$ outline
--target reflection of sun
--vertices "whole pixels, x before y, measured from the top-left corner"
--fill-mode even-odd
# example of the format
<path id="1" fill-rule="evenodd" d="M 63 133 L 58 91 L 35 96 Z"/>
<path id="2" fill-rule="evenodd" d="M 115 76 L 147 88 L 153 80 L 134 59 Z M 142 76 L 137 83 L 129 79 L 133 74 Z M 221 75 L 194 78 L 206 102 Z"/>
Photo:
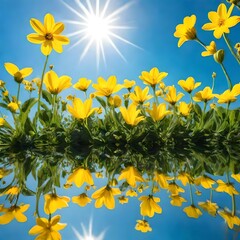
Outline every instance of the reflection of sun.
<path id="1" fill-rule="evenodd" d="M 97 66 L 99 66 L 100 59 L 101 57 L 106 64 L 104 45 L 107 44 L 111 46 L 124 61 L 127 61 L 113 40 L 116 39 L 133 46 L 139 48 L 139 47 L 121 36 L 114 31 L 118 30 L 122 30 L 132 28 L 128 26 L 123 26 L 116 23 L 119 19 L 119 14 L 125 10 L 129 8 L 132 3 L 130 2 L 118 8 L 110 13 L 108 11 L 110 0 L 106 0 L 104 5 L 101 9 L 100 4 L 100 0 L 95 0 L 95 9 L 90 0 L 86 0 L 87 7 L 79 0 L 74 0 L 80 8 L 79 11 L 73 8 L 69 5 L 67 3 L 63 2 L 66 7 L 79 18 L 78 21 L 65 21 L 71 24 L 79 25 L 79 30 L 69 34 L 68 36 L 78 38 L 78 39 L 72 46 L 72 48 L 80 44 L 85 42 L 85 47 L 80 57 L 81 61 L 86 55 L 92 46 L 93 48 L 94 44 L 96 49 L 96 54 Z"/>
<path id="2" fill-rule="evenodd" d="M 73 226 L 73 230 L 78 240 L 103 240 L 105 235 L 105 231 L 101 232 L 99 236 L 94 236 L 92 232 L 92 219 L 90 219 L 88 231 L 82 223 L 81 226 L 83 231 L 83 235 L 81 235 Z"/>

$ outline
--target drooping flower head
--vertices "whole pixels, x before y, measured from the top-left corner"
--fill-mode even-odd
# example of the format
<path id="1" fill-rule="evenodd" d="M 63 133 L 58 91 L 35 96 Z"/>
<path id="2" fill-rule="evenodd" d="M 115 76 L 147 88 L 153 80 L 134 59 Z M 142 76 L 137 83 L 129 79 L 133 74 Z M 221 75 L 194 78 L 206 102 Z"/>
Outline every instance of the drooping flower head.
<path id="1" fill-rule="evenodd" d="M 148 196 L 142 196 L 138 199 L 143 202 L 140 205 L 140 212 L 142 216 L 144 216 L 153 217 L 155 212 L 156 213 L 161 214 L 162 212 L 162 208 L 156 203 L 160 202 L 160 198 L 150 195 Z"/>
<path id="2" fill-rule="evenodd" d="M 62 46 L 65 45 L 69 44 L 70 40 L 66 37 L 61 35 L 61 34 L 64 29 L 64 23 L 60 22 L 55 23 L 54 17 L 50 14 L 49 13 L 45 15 L 44 20 L 44 24 L 43 24 L 38 20 L 34 18 L 30 19 L 30 24 L 33 29 L 36 33 L 28 34 L 27 38 L 29 42 L 37 44 L 41 44 L 41 51 L 45 56 L 49 55 L 52 51 L 53 48 L 57 53 L 62 53 L 63 49 Z"/>
<path id="3" fill-rule="evenodd" d="M 137 220 L 137 223 L 135 227 L 136 230 L 146 233 L 147 232 L 152 231 L 152 229 L 149 224 L 146 220 Z"/>
<path id="4" fill-rule="evenodd" d="M 240 16 L 232 16 L 231 18 L 231 14 L 233 10 L 234 6 L 234 4 L 233 3 L 227 11 L 227 9 L 226 5 L 223 3 L 221 3 L 218 7 L 217 12 L 212 11 L 208 13 L 208 17 L 211 22 L 212 23 L 207 23 L 203 25 L 202 29 L 205 30 L 210 31 L 214 31 L 213 33 L 214 37 L 218 39 L 221 38 L 224 33 L 228 33 L 231 31 L 228 29 L 234 26 L 240 22 Z"/>
<path id="5" fill-rule="evenodd" d="M 81 193 L 81 194 L 77 196 L 73 196 L 72 198 L 72 202 L 77 204 L 81 207 L 85 207 L 86 205 L 92 201 L 91 198 L 88 197 L 86 193 Z"/>
<path id="6" fill-rule="evenodd" d="M 199 208 L 198 209 L 195 205 L 191 205 L 189 206 L 184 208 L 183 211 L 186 213 L 188 217 L 193 218 L 199 218 L 202 214 L 202 213 Z"/>
<path id="7" fill-rule="evenodd" d="M 182 47 L 180 46 L 185 42 L 189 40 L 193 40 L 197 38 L 196 33 L 195 25 L 196 21 L 196 17 L 195 15 L 191 15 L 184 18 L 183 23 L 176 26 L 176 30 L 174 34 L 175 37 L 179 38 L 178 45 L 178 47 Z"/>

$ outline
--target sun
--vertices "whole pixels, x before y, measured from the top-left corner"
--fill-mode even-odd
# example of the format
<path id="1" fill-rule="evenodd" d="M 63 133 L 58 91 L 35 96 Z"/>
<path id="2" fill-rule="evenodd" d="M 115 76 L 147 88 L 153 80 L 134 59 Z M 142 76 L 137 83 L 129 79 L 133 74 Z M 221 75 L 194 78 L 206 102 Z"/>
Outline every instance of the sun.
<path id="1" fill-rule="evenodd" d="M 77 237 L 77 240 L 103 240 L 105 235 L 105 231 L 101 232 L 100 235 L 96 236 L 93 235 L 92 230 L 92 219 L 91 217 L 89 224 L 88 231 L 82 223 L 81 225 L 83 233 L 83 235 L 81 235 L 73 226 L 72 228 L 74 232 L 76 237 Z"/>
<path id="2" fill-rule="evenodd" d="M 105 47 L 109 47 L 113 48 L 120 57 L 126 62 L 128 61 L 126 59 L 115 42 L 117 40 L 140 49 L 140 47 L 123 37 L 117 32 L 133 28 L 130 26 L 124 26 L 119 23 L 120 16 L 122 12 L 128 9 L 134 2 L 130 1 L 122 6 L 114 10 L 109 11 L 109 6 L 112 0 L 101 0 L 104 4 L 100 6 L 100 0 L 94 0 L 94 1 L 90 2 L 90 0 L 85 0 L 85 5 L 79 0 L 74 0 L 78 7 L 78 9 L 72 7 L 65 2 L 63 3 L 70 11 L 76 15 L 77 20 L 66 20 L 66 22 L 70 24 L 74 24 L 78 26 L 78 30 L 75 31 L 67 35 L 69 36 L 74 43 L 70 48 L 75 48 L 76 46 L 81 44 L 84 45 L 84 49 L 80 56 L 80 61 L 86 56 L 90 49 L 95 48 L 96 54 L 96 59 L 97 67 L 99 67 L 100 61 L 103 60 L 104 64 L 106 64 Z M 95 6 L 91 3 L 95 1 Z"/>

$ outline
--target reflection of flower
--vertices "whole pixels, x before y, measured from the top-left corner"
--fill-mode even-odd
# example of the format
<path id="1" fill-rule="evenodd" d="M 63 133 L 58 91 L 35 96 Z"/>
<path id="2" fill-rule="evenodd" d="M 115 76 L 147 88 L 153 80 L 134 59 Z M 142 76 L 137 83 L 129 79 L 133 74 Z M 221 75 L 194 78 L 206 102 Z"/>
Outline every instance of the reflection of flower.
<path id="1" fill-rule="evenodd" d="M 215 181 L 211 178 L 205 175 L 201 176 L 195 179 L 195 184 L 197 185 L 201 185 L 203 188 L 208 189 L 212 188 L 212 185 L 215 184 Z"/>
<path id="2" fill-rule="evenodd" d="M 188 16 L 184 18 L 183 23 L 176 26 L 176 30 L 174 34 L 175 37 L 179 38 L 178 44 L 178 48 L 179 47 L 185 42 L 189 40 L 193 40 L 196 39 L 196 30 L 194 26 L 195 26 L 196 20 L 196 16 L 194 15 L 190 16 Z"/>
<path id="3" fill-rule="evenodd" d="M 170 201 L 171 205 L 181 207 L 183 202 L 187 202 L 186 199 L 185 199 L 179 195 L 172 195 L 170 196 L 172 200 Z"/>
<path id="4" fill-rule="evenodd" d="M 216 216 L 216 211 L 217 213 L 218 206 L 217 204 L 212 202 L 208 200 L 205 202 L 199 202 L 198 205 L 203 209 L 209 213 L 210 215 L 215 216 Z"/>
<path id="5" fill-rule="evenodd" d="M 217 180 L 218 186 L 215 190 L 218 192 L 225 192 L 232 196 L 233 195 L 238 195 L 239 193 L 234 187 L 232 183 L 226 183 L 221 180 Z"/>
<path id="6" fill-rule="evenodd" d="M 212 23 L 207 23 L 203 25 L 202 29 L 205 30 L 211 31 L 211 30 L 215 31 L 213 33 L 214 37 L 218 39 L 221 38 L 224 33 L 228 33 L 230 32 L 229 29 L 230 28 L 234 26 L 240 22 L 240 17 L 238 16 L 234 16 L 230 17 L 231 14 L 234 7 L 234 4 L 231 5 L 228 11 L 226 5 L 223 3 L 221 3 L 218 7 L 217 12 L 212 11 L 208 13 L 208 17 L 211 22 Z"/>
<path id="7" fill-rule="evenodd" d="M 124 204 L 128 203 L 128 197 L 127 199 L 124 195 L 119 197 L 118 198 L 120 204 Z"/>
<path id="8" fill-rule="evenodd" d="M 62 209 L 60 208 L 68 207 L 68 202 L 70 201 L 69 197 L 63 196 L 59 196 L 55 194 L 47 194 L 43 197 L 45 198 L 44 210 L 46 214 L 50 214 L 54 213 L 57 209 Z"/>
<path id="9" fill-rule="evenodd" d="M 141 76 L 138 77 L 142 80 L 143 80 L 144 84 L 150 85 L 150 86 L 154 87 L 162 81 L 168 74 L 169 73 L 163 72 L 159 72 L 158 68 L 155 67 L 151 69 L 150 72 L 144 71 L 143 71 Z"/>
<path id="10" fill-rule="evenodd" d="M 143 202 L 140 205 L 140 212 L 142 216 L 154 217 L 154 213 L 157 213 L 161 214 L 162 212 L 162 211 L 161 207 L 156 203 L 160 202 L 160 198 L 150 195 L 148 196 L 142 196 L 138 199 Z"/>
<path id="11" fill-rule="evenodd" d="M 179 186 L 174 182 L 170 182 L 172 183 L 169 183 L 168 187 L 168 191 L 171 192 L 172 195 L 178 195 L 181 191 L 183 193 L 186 191 L 184 189 Z"/>
<path id="12" fill-rule="evenodd" d="M 7 224 L 11 222 L 14 218 L 19 222 L 25 222 L 27 221 L 27 217 L 23 214 L 26 210 L 27 211 L 30 206 L 29 204 L 24 204 L 26 205 L 22 205 L 16 206 L 17 205 L 12 206 L 9 208 L 4 208 L 4 206 L 1 207 L 1 211 L 0 212 L 5 213 L 1 216 L 0 217 L 0 224 Z"/>
<path id="13" fill-rule="evenodd" d="M 190 182 L 188 181 L 192 181 L 192 177 L 187 173 L 183 172 L 180 172 L 177 177 L 177 179 L 181 181 L 184 186 L 185 186 Z"/>
<path id="14" fill-rule="evenodd" d="M 137 220 L 137 223 L 135 227 L 136 230 L 140 231 L 146 233 L 144 232 L 152 231 L 152 229 L 149 224 L 146 220 Z"/>
<path id="15" fill-rule="evenodd" d="M 138 195 L 136 191 L 132 189 L 130 189 L 126 192 L 126 196 L 133 197 L 137 197 Z"/>
<path id="16" fill-rule="evenodd" d="M 137 181 L 140 182 L 144 182 L 144 180 L 136 168 L 132 166 L 129 166 L 127 167 L 121 171 L 121 173 L 119 177 L 118 178 L 119 181 L 125 179 L 126 179 L 127 182 L 130 186 L 135 187 L 136 187 L 136 183 Z"/>
<path id="17" fill-rule="evenodd" d="M 202 215 L 202 212 L 196 207 L 194 206 L 196 205 L 191 205 L 189 206 L 184 208 L 183 211 L 186 213 L 188 217 L 193 218 L 197 218 Z"/>
<path id="18" fill-rule="evenodd" d="M 169 184 L 168 183 L 167 181 L 170 180 L 174 179 L 173 178 L 166 175 L 162 173 L 155 172 L 154 181 L 155 181 L 159 184 L 161 188 L 166 189 L 167 189 Z"/>
<path id="19" fill-rule="evenodd" d="M 233 215 L 229 212 L 225 210 L 219 210 L 218 213 L 226 222 L 227 223 L 229 228 L 232 229 L 233 229 L 234 224 L 235 225 L 238 225 L 239 227 L 240 223 L 240 219 L 237 216 Z"/>
<path id="20" fill-rule="evenodd" d="M 41 44 L 41 52 L 45 55 L 49 55 L 53 48 L 56 52 L 61 53 L 63 50 L 61 45 L 65 45 L 69 44 L 69 40 L 67 37 L 63 36 L 60 35 L 64 29 L 64 24 L 60 22 L 55 23 L 54 17 L 50 14 L 49 13 L 45 15 L 44 20 L 44 24 L 43 24 L 38 20 L 34 18 L 33 17 L 30 21 L 31 26 L 36 33 L 28 34 L 27 38 L 29 42 L 37 44 Z"/>
<path id="21" fill-rule="evenodd" d="M 60 234 L 61 233 L 57 232 L 65 228 L 67 224 L 59 223 L 61 217 L 62 216 L 58 215 L 49 220 L 45 218 L 37 218 L 36 221 L 37 225 L 31 228 L 29 232 L 30 235 L 35 235 L 39 234 L 39 236 L 34 239 L 38 240 L 42 239 L 51 240 L 60 240 L 62 239 Z"/>
<path id="22" fill-rule="evenodd" d="M 83 184 L 85 182 L 90 185 L 94 185 L 94 182 L 91 174 L 89 170 L 90 169 L 85 169 L 81 167 L 75 169 L 71 175 L 70 174 L 67 180 L 67 183 L 71 183 L 74 182 L 79 189 Z"/>
<path id="23" fill-rule="evenodd" d="M 68 76 L 64 75 L 60 77 L 52 70 L 48 72 L 47 72 L 44 77 L 44 84 L 45 84 L 48 91 L 49 92 L 53 94 L 57 94 L 64 90 L 68 88 L 72 85 L 71 82 L 71 78 Z"/>
<path id="24" fill-rule="evenodd" d="M 72 198 L 72 202 L 77 204 L 82 207 L 86 206 L 86 205 L 92 201 L 86 194 L 87 193 L 83 193 L 77 196 L 73 196 Z"/>
<path id="25" fill-rule="evenodd" d="M 114 209 L 115 207 L 115 202 L 114 195 L 118 195 L 122 193 L 121 192 L 118 188 L 112 188 L 107 185 L 99 189 L 92 194 L 92 198 L 95 199 L 96 199 L 95 206 L 97 208 L 101 208 L 103 204 L 109 209 Z"/>

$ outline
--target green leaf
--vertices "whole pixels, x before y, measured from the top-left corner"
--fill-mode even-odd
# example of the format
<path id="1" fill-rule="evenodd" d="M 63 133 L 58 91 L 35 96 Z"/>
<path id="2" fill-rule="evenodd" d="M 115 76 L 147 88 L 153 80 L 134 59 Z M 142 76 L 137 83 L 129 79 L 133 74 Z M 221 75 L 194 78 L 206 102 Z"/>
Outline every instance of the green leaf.
<path id="1" fill-rule="evenodd" d="M 200 117 L 202 116 L 202 111 L 201 107 L 197 104 L 195 104 L 194 107 L 194 109 L 197 115 Z"/>
<path id="2" fill-rule="evenodd" d="M 45 90 L 42 90 L 42 96 L 44 100 L 46 100 L 51 106 L 53 103 L 53 98 L 51 94 Z"/>
<path id="3" fill-rule="evenodd" d="M 0 103 L 0 107 L 4 108 L 9 110 L 8 105 L 3 103 Z"/>
<path id="4" fill-rule="evenodd" d="M 106 108 L 106 102 L 101 98 L 97 96 L 95 97 L 97 100 L 101 105 L 105 110 Z"/>

